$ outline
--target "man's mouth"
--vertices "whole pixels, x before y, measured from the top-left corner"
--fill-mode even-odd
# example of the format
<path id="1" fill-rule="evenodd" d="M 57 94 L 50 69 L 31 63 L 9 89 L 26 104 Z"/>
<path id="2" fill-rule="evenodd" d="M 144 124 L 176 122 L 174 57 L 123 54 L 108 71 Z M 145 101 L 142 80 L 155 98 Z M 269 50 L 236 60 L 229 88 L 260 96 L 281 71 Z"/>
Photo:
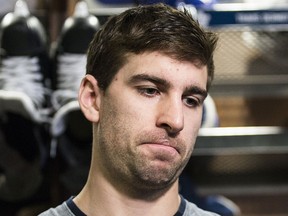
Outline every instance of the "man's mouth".
<path id="1" fill-rule="evenodd" d="M 176 156 L 177 155 L 180 153 L 179 150 L 176 145 L 168 141 L 148 141 L 150 142 L 146 142 L 142 144 L 146 146 L 153 152 L 163 154 L 167 154 Z"/>

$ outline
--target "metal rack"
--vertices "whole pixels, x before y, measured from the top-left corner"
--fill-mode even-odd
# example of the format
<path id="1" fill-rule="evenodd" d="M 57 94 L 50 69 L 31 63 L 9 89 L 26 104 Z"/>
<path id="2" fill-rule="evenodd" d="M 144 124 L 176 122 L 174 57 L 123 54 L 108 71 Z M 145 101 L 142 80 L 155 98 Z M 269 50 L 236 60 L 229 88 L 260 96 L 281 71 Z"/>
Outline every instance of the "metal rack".
<path id="1" fill-rule="evenodd" d="M 281 127 L 221 127 L 217 128 L 200 128 L 199 134 L 193 154 L 196 155 L 236 155 L 250 154 L 248 155 L 257 154 L 288 154 L 288 129 Z"/>
<path id="2" fill-rule="evenodd" d="M 288 194 L 288 129 L 280 127 L 225 127 L 223 128 L 201 128 L 199 134 L 192 156 L 188 164 L 189 169 L 194 180 L 199 186 L 199 191 L 204 194 L 209 193 L 232 195 L 273 194 Z"/>
<path id="3" fill-rule="evenodd" d="M 215 66 L 216 70 L 215 79 L 211 91 L 211 95 L 220 96 L 242 95 L 246 97 L 253 96 L 274 96 L 272 95 L 284 96 L 288 96 L 288 9 L 288 5 L 276 5 L 272 8 L 262 3 L 257 5 L 253 4 L 218 4 L 211 8 L 203 9 L 198 12 L 198 18 L 200 23 L 207 28 L 211 29 L 219 35 L 219 44 L 215 56 Z"/>

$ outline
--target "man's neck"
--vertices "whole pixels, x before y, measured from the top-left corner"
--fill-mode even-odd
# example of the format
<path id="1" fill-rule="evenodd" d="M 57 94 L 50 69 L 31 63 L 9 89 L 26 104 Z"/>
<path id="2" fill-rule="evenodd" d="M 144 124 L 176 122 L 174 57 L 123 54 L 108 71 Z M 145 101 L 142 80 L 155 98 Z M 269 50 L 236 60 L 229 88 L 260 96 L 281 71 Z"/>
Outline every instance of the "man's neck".
<path id="1" fill-rule="evenodd" d="M 132 197 L 126 194 L 121 193 L 117 190 L 110 184 L 106 180 L 99 178 L 90 178 L 84 188 L 79 195 L 74 198 L 75 203 L 86 215 L 93 216 L 111 215 L 126 216 L 135 215 L 140 216 L 163 215 L 174 215 L 177 211 L 179 207 L 180 203 L 180 198 L 178 192 L 178 181 L 175 182 L 169 189 L 165 190 L 165 193 L 158 193 L 162 194 L 156 198 L 155 194 L 151 194 L 154 198 L 153 200 L 149 199 L 144 199 Z"/>

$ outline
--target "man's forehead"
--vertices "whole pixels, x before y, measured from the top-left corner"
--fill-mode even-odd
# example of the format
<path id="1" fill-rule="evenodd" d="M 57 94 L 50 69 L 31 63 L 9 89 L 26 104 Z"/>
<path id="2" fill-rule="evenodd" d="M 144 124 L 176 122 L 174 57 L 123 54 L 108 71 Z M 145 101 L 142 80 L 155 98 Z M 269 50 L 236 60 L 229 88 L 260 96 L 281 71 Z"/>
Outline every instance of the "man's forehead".
<path id="1" fill-rule="evenodd" d="M 197 71 L 201 71 L 203 77 L 205 82 L 205 87 L 206 87 L 208 76 L 208 71 L 206 65 L 201 65 L 196 62 L 180 61 L 162 53 L 158 52 L 146 52 L 138 54 L 131 54 L 133 53 L 126 54 L 126 59 L 125 64 L 121 67 L 116 76 L 125 76 L 127 80 L 132 76 L 139 76 L 136 74 L 146 74 L 152 76 L 152 75 L 157 76 L 163 79 L 167 79 L 164 78 L 175 74 L 177 79 L 184 75 L 182 72 L 183 70 L 187 71 L 191 71 L 191 75 Z M 194 77 L 190 75 L 189 80 L 193 81 Z M 187 73 L 185 76 L 187 77 Z M 194 78 L 197 79 L 197 77 Z"/>

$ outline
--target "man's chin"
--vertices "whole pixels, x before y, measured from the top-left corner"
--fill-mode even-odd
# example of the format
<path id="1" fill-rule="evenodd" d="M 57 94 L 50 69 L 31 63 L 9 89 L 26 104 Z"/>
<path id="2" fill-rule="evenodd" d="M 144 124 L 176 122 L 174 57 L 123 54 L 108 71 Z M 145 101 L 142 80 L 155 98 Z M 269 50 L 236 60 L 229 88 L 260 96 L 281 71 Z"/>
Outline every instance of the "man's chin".
<path id="1" fill-rule="evenodd" d="M 177 170 L 176 172 L 174 167 L 172 170 L 172 168 L 164 164 L 163 166 L 163 162 L 159 162 L 156 167 L 155 163 L 154 166 L 148 167 L 150 168 L 145 170 L 147 171 L 145 172 L 140 173 L 138 177 L 140 183 L 141 181 L 145 187 L 147 187 L 151 189 L 162 189 L 168 187 L 174 183 L 177 179 L 179 177 Z"/>

